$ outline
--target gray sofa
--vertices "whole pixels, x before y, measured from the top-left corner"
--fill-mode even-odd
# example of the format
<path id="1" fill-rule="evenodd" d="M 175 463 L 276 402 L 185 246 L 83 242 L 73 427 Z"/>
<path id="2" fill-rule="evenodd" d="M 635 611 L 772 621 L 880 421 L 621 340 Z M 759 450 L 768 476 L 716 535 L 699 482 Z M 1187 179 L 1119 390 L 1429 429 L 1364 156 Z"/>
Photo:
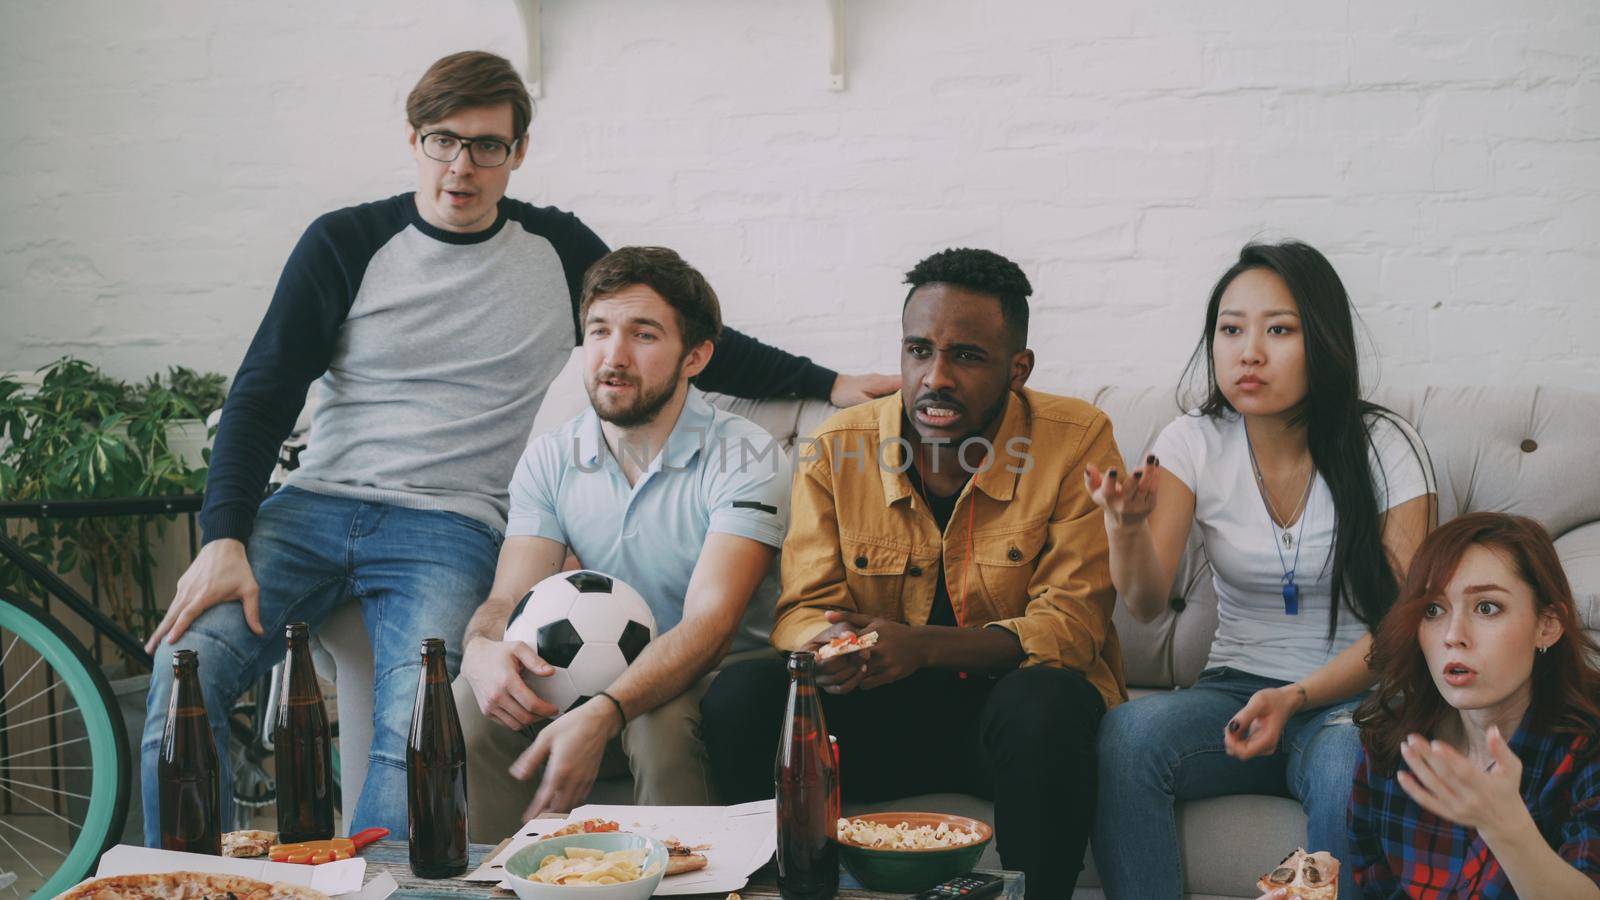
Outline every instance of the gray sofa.
<path id="1" fill-rule="evenodd" d="M 1538 519 L 1554 534 L 1589 630 L 1600 626 L 1600 472 L 1592 456 L 1600 431 L 1600 394 L 1535 388 L 1425 387 L 1383 391 L 1374 397 L 1415 424 L 1428 445 L 1438 486 L 1441 521 L 1466 511 L 1489 510 L 1523 514 Z M 1297 803 L 1278 797 L 1236 796 L 1182 804 L 1178 812 L 1187 898 L 1255 898 L 1254 880 L 1304 837 L 1304 817 Z M 1115 619 L 1125 651 L 1128 683 L 1135 697 L 1190 685 L 1203 666 L 1216 625 L 1216 601 L 1204 556 L 1192 545 L 1174 585 L 1169 610 L 1152 623 L 1139 624 L 1119 606 Z M 370 740 L 371 658 L 356 604 L 348 604 L 319 634 L 336 670 L 337 691 L 346 796 L 354 796 L 365 774 L 365 748 Z M 1089 398 L 1111 417 L 1126 460 L 1138 460 L 1177 410 L 1171 388 L 1082 387 L 1035 383 L 1034 387 Z M 814 401 L 752 401 L 716 396 L 714 402 L 754 420 L 791 446 L 833 411 L 827 404 Z M 585 402 L 575 358 L 555 381 L 534 425 L 534 434 L 547 430 L 583 410 Z M 964 794 L 911 797 L 882 807 L 955 812 L 993 821 L 990 804 Z M 631 787 L 625 779 L 599 783 L 590 798 L 597 802 L 629 803 Z M 1076 897 L 1103 897 L 1090 859 Z M 992 845 L 986 863 L 999 865 Z"/>

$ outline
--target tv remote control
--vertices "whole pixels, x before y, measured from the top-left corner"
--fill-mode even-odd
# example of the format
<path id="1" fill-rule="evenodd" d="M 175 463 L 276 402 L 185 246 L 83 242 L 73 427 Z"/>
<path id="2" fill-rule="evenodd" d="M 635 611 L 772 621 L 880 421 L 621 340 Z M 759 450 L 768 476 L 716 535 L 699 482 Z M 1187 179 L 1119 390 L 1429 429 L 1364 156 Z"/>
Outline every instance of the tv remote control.
<path id="1" fill-rule="evenodd" d="M 1005 881 L 1001 876 L 978 873 L 970 873 L 949 880 L 923 892 L 914 895 L 907 900 L 976 900 L 998 895 Z"/>

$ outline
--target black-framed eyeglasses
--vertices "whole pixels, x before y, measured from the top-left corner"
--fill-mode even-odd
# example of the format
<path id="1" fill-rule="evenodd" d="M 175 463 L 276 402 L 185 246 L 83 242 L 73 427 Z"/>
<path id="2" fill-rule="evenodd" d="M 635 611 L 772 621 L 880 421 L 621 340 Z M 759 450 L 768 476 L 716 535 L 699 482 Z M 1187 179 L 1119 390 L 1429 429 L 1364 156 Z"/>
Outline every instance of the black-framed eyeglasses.
<path id="1" fill-rule="evenodd" d="M 513 145 L 495 138 L 465 138 L 445 132 L 433 132 L 422 135 L 422 150 L 429 158 L 442 162 L 454 162 L 465 147 L 473 164 L 482 167 L 497 167 L 504 164 L 509 158 Z"/>

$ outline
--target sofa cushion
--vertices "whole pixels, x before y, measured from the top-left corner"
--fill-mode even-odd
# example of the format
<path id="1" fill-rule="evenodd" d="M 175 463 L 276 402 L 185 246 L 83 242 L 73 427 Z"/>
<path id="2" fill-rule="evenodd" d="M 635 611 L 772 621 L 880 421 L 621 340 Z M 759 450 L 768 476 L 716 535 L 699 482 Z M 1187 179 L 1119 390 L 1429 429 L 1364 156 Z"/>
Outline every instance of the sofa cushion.
<path id="1" fill-rule="evenodd" d="M 1555 540 L 1555 546 L 1572 590 L 1578 614 L 1591 640 L 1600 641 L 1600 521 L 1596 521 L 1570 531 Z"/>
<path id="2" fill-rule="evenodd" d="M 1600 393 L 1530 387 L 1493 387 L 1428 388 L 1417 413 L 1411 418 L 1428 444 L 1439 481 L 1441 521 L 1468 511 L 1488 510 L 1529 516 L 1538 520 L 1556 536 L 1600 517 L 1600 479 L 1573 476 L 1593 470 L 1592 451 L 1600 431 Z"/>

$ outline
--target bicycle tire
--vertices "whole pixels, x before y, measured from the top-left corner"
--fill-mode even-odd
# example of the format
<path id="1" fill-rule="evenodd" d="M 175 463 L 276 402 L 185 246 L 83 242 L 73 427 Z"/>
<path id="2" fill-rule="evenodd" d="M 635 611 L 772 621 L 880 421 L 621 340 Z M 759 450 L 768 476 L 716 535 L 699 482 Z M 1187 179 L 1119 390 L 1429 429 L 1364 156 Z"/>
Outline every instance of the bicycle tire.
<path id="1" fill-rule="evenodd" d="M 118 842 L 125 824 L 131 783 L 131 761 L 124 723 L 108 682 L 88 652 L 71 632 L 32 603 L 0 596 L 0 629 L 14 633 L 55 671 L 82 714 L 93 767 L 90 798 L 80 832 L 59 868 L 38 890 L 35 897 L 54 897 L 92 873 L 102 853 Z"/>

